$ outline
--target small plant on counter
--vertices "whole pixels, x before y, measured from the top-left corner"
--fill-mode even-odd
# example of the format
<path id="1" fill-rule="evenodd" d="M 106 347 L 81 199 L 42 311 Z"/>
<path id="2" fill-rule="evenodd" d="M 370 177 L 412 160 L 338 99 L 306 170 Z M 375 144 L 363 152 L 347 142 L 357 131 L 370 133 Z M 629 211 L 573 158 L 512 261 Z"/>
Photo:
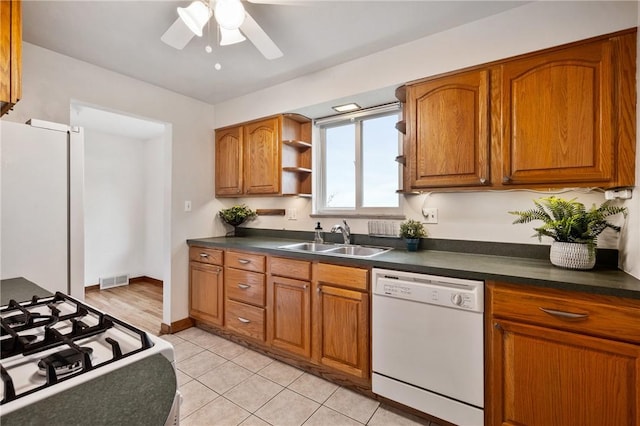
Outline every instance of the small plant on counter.
<path id="1" fill-rule="evenodd" d="M 243 205 L 236 205 L 226 209 L 220 210 L 218 214 L 224 222 L 228 224 L 233 226 L 234 228 L 240 225 L 246 221 L 255 218 L 257 215 L 256 211 L 253 210 L 246 206 L 247 205 L 241 204 Z"/>
<path id="2" fill-rule="evenodd" d="M 417 251 L 420 240 L 420 238 L 426 237 L 428 235 L 427 231 L 422 223 L 416 220 L 408 219 L 400 224 L 400 237 L 404 238 L 406 242 L 408 251 Z"/>
<path id="3" fill-rule="evenodd" d="M 532 201 L 537 208 L 524 211 L 512 211 L 508 213 L 519 216 L 513 224 L 528 223 L 538 219 L 544 223 L 539 227 L 535 228 L 535 235 L 541 242 L 543 235 L 552 238 L 555 243 L 568 243 L 585 245 L 588 258 L 585 265 L 591 267 L 580 267 L 576 268 L 563 264 L 556 263 L 554 257 L 560 256 L 553 247 L 562 247 L 562 244 L 552 244 L 551 259 L 552 263 L 558 266 L 576 269 L 591 269 L 595 263 L 595 254 L 598 235 L 608 228 L 618 232 L 622 228 L 607 221 L 607 217 L 622 213 L 626 218 L 627 212 L 626 207 L 614 206 L 607 200 L 598 207 L 594 205 L 589 209 L 575 199 L 567 200 L 554 196 L 540 198 Z"/>

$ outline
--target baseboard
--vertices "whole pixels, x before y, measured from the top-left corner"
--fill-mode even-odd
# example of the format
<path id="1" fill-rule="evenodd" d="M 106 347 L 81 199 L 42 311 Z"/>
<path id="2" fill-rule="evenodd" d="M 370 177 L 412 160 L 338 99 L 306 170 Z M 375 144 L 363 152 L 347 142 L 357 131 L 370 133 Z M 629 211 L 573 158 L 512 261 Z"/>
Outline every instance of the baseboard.
<path id="1" fill-rule="evenodd" d="M 194 320 L 190 318 L 186 318 L 173 322 L 169 325 L 161 322 L 161 327 L 160 334 L 172 334 L 193 327 L 195 324 Z"/>
<path id="2" fill-rule="evenodd" d="M 158 286 L 162 287 L 163 285 L 163 281 L 158 279 L 153 278 L 146 276 L 142 276 L 138 277 L 130 278 L 129 281 L 130 284 L 134 284 L 140 282 L 145 282 Z"/>
<path id="3" fill-rule="evenodd" d="M 142 276 L 129 279 L 129 284 L 134 284 L 142 282 L 145 282 L 156 286 L 163 287 L 163 281 L 153 278 L 146 276 Z M 90 291 L 100 291 L 100 284 L 94 284 L 96 285 L 85 286 L 85 292 Z"/>

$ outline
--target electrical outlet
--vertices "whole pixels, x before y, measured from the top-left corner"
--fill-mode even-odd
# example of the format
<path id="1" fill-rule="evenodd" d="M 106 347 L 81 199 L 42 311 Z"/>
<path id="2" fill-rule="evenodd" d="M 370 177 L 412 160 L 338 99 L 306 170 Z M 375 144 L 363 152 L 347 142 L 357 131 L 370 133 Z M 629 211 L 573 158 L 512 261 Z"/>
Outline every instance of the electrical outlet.
<path id="1" fill-rule="evenodd" d="M 184 211 L 186 212 L 190 212 L 192 209 L 191 201 L 185 201 L 184 204 Z"/>
<path id="2" fill-rule="evenodd" d="M 290 208 L 288 209 L 287 210 L 287 214 L 288 220 L 297 220 L 297 210 L 294 208 Z"/>
<path id="3" fill-rule="evenodd" d="M 437 224 L 438 222 L 438 209 L 436 208 L 423 208 L 422 211 L 424 217 L 426 218 L 425 223 L 430 224 Z"/>

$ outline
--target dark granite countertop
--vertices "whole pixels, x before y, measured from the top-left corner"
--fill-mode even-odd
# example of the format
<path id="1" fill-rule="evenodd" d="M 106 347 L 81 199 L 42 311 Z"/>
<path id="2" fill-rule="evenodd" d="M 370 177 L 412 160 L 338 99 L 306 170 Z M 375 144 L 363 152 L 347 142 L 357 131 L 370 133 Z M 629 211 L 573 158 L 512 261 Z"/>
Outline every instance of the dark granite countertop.
<path id="1" fill-rule="evenodd" d="M 616 268 L 599 266 L 590 271 L 567 270 L 553 266 L 548 259 L 531 258 L 461 252 L 433 250 L 423 250 L 416 252 L 409 252 L 404 249 L 396 249 L 368 258 L 342 257 L 318 253 L 305 253 L 277 248 L 284 245 L 295 243 L 301 240 L 263 236 L 244 236 L 242 237 L 220 237 L 192 239 L 186 240 L 189 245 L 245 250 L 302 259 L 319 260 L 340 264 L 383 268 L 470 279 L 491 280 L 608 295 L 640 299 L 640 280 Z"/>
<path id="2" fill-rule="evenodd" d="M 177 385 L 175 372 L 170 362 L 162 354 L 156 354 L 125 366 L 110 373 L 102 375 L 91 380 L 0 417 L 1 426 L 48 425 L 56 426 L 89 425 L 141 425 L 156 426 L 165 424 L 170 412 Z M 15 278 L 0 281 L 0 292 L 3 306 L 11 299 L 21 301 L 30 300 L 34 294 L 42 297 L 52 295 L 32 282 L 23 278 Z"/>

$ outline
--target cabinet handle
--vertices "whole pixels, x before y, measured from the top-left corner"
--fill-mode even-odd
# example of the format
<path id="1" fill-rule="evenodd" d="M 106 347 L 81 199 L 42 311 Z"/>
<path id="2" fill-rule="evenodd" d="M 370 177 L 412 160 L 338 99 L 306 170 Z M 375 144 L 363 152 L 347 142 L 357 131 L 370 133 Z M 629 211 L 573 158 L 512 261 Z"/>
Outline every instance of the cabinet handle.
<path id="1" fill-rule="evenodd" d="M 509 176 L 504 176 L 502 180 L 503 184 L 509 184 L 511 181 L 511 177 Z"/>
<path id="2" fill-rule="evenodd" d="M 322 290 L 322 287 L 320 286 L 317 287 L 317 291 L 319 294 Z"/>
<path id="3" fill-rule="evenodd" d="M 480 178 L 480 182 L 481 184 L 485 184 L 486 183 L 486 179 L 484 178 Z"/>
<path id="4" fill-rule="evenodd" d="M 494 328 L 498 330 L 502 330 L 502 326 L 498 323 L 496 323 L 498 322 L 494 323 Z"/>
<path id="5" fill-rule="evenodd" d="M 242 264 L 246 264 L 250 263 L 250 260 L 246 259 L 241 259 L 243 258 L 239 259 L 238 258 L 238 262 Z"/>
<path id="6" fill-rule="evenodd" d="M 587 318 L 590 314 L 582 314 L 574 313 L 547 308 L 539 307 L 540 310 L 552 316 L 557 317 L 562 319 L 573 320 L 583 320 Z"/>
<path id="7" fill-rule="evenodd" d="M 302 286 L 303 289 L 307 289 L 308 288 L 308 284 L 307 286 L 306 284 Z"/>
<path id="8" fill-rule="evenodd" d="M 251 286 L 249 285 L 240 283 L 240 284 L 236 285 L 239 286 L 237 287 L 244 290 L 250 288 Z"/>
<path id="9" fill-rule="evenodd" d="M 210 256 L 206 253 L 201 253 L 198 255 L 202 258 L 207 258 Z"/>
<path id="10" fill-rule="evenodd" d="M 237 317 L 238 320 L 243 323 L 250 323 L 251 321 L 245 318 L 241 317 Z"/>

